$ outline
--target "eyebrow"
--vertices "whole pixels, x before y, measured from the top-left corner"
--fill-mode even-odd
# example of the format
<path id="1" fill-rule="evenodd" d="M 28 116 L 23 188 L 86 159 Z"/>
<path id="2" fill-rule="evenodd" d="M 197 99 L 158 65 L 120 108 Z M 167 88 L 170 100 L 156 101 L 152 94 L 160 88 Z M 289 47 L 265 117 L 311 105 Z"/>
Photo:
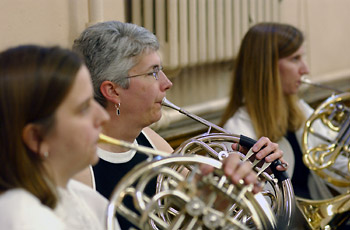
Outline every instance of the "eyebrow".
<path id="1" fill-rule="evenodd" d="M 153 72 L 155 68 L 162 66 L 162 63 L 158 64 L 155 64 L 151 65 L 147 68 L 146 69 L 144 72 L 151 73 L 152 70 Z"/>
<path id="2" fill-rule="evenodd" d="M 157 64 L 150 66 L 150 68 L 148 69 L 153 70 L 158 67 L 158 68 L 162 65 Z"/>
<path id="3" fill-rule="evenodd" d="M 78 111 L 79 111 L 85 107 L 88 106 L 92 98 L 90 97 L 86 99 L 82 102 L 78 104 L 76 108 L 77 110 Z"/>

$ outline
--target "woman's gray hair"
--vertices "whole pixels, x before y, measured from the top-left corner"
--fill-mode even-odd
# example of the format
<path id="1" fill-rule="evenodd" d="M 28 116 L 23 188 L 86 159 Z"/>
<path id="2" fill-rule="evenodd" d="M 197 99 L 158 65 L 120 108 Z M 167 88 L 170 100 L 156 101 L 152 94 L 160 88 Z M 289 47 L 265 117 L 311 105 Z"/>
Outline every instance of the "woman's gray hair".
<path id="1" fill-rule="evenodd" d="M 95 98 L 102 106 L 106 107 L 106 100 L 100 91 L 100 86 L 102 82 L 107 80 L 115 83 L 124 88 L 129 88 L 129 81 L 126 77 L 128 76 L 128 71 L 138 63 L 139 59 L 145 52 L 156 51 L 159 49 L 159 43 L 155 35 L 146 29 L 131 23 L 125 23 L 117 21 L 108 21 L 93 25 L 84 30 L 79 37 L 74 41 L 73 50 L 82 56 L 91 74 L 95 94 Z"/>

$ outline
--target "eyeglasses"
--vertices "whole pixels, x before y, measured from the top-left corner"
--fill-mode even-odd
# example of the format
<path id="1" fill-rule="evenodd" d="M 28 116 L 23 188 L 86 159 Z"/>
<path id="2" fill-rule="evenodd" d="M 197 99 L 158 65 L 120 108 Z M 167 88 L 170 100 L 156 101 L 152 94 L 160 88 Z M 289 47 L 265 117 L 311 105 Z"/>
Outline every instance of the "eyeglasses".
<path id="1" fill-rule="evenodd" d="M 159 72 L 163 70 L 163 67 L 161 66 L 157 67 L 155 67 L 153 72 L 146 73 L 140 74 L 129 76 L 125 77 L 128 78 L 132 78 L 142 76 L 153 76 L 157 81 L 159 78 Z"/>

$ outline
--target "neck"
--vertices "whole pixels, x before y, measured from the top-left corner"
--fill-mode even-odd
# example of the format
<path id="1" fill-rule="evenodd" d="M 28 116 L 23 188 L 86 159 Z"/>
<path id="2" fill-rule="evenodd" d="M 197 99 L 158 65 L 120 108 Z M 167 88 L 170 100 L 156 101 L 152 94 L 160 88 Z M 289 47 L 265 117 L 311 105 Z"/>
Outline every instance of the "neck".
<path id="1" fill-rule="evenodd" d="M 73 178 L 72 177 L 69 170 L 60 170 L 61 166 L 60 168 L 58 164 L 55 164 L 55 160 L 53 160 L 54 164 L 53 165 L 50 159 L 46 159 L 44 163 L 44 167 L 46 171 L 52 179 L 54 183 L 55 186 L 63 188 L 66 188 L 68 183 L 69 179 Z"/>
<path id="2" fill-rule="evenodd" d="M 122 114 L 116 118 L 115 111 L 112 112 L 110 114 L 111 120 L 104 125 L 103 130 L 102 132 L 106 135 L 113 138 L 133 143 L 138 136 L 141 132 L 143 128 L 141 127 L 137 127 L 134 122 L 127 121 L 122 115 Z M 129 150 L 129 149 L 122 147 L 104 143 L 99 143 L 99 147 L 107 151 L 114 152 L 124 152 Z M 128 118 L 125 116 L 124 114 L 125 118 Z"/>

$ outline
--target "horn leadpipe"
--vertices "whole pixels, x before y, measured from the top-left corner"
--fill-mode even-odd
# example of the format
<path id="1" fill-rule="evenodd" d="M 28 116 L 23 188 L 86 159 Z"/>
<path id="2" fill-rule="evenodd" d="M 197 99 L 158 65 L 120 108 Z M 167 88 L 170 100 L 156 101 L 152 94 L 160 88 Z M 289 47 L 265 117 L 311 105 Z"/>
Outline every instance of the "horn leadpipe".
<path id="1" fill-rule="evenodd" d="M 166 99 L 166 97 L 164 97 L 162 101 L 162 105 L 166 106 L 167 107 L 171 108 L 178 111 L 179 112 L 195 120 L 209 127 L 209 128 L 213 128 L 223 133 L 230 134 L 232 134 L 231 133 L 224 129 L 219 126 L 212 123 L 194 114 L 190 113 L 183 109 L 175 105 Z"/>
<path id="2" fill-rule="evenodd" d="M 307 84 L 312 86 L 321 88 L 329 90 L 334 91 L 337 93 L 344 93 L 344 91 L 325 85 L 319 83 L 311 82 L 312 81 L 304 77 L 303 78 L 302 76 L 301 81 L 303 84 Z"/>
<path id="3" fill-rule="evenodd" d="M 147 147 L 128 142 L 110 137 L 100 133 L 99 136 L 99 142 L 108 143 L 106 144 L 111 144 L 135 150 L 141 152 L 148 154 L 152 156 L 156 156 L 167 157 L 171 155 L 170 153 L 165 152 Z"/>

